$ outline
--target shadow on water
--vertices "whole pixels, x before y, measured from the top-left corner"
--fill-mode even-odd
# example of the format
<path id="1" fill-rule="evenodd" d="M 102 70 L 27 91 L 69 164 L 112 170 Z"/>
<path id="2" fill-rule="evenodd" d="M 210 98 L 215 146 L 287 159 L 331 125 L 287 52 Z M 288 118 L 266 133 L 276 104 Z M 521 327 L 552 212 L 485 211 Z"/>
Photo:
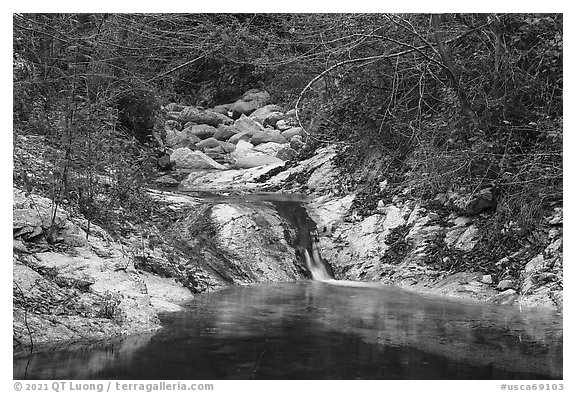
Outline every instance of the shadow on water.
<path id="1" fill-rule="evenodd" d="M 468 303 L 418 295 L 389 286 L 358 287 L 311 281 L 297 283 L 228 288 L 222 291 L 198 296 L 185 312 L 163 315 L 165 329 L 154 335 L 134 336 L 120 343 L 71 351 L 61 350 L 32 356 L 27 377 L 37 379 L 360 379 L 562 379 L 562 320 L 552 314 L 520 312 L 512 308 L 472 302 Z M 14 358 L 14 378 L 22 378 L 27 358 Z"/>

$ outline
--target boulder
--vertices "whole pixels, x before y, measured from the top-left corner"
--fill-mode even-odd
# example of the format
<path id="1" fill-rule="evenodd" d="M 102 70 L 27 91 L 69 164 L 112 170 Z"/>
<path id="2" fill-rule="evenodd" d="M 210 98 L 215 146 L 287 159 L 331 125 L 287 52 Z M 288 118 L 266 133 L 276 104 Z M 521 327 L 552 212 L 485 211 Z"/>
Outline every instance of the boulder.
<path id="1" fill-rule="evenodd" d="M 268 165 L 278 164 L 282 164 L 285 162 L 278 158 L 269 156 L 262 153 L 255 154 L 249 155 L 242 157 L 236 161 L 234 167 L 238 169 L 244 169 L 251 168 Z"/>
<path id="2" fill-rule="evenodd" d="M 283 119 L 276 121 L 275 127 L 279 130 L 282 131 L 290 130 L 288 129 L 293 128 Z"/>
<path id="3" fill-rule="evenodd" d="M 232 114 L 232 120 L 233 118 L 235 120 L 239 118 L 243 115 L 249 115 L 257 108 L 253 108 L 249 103 L 239 100 L 235 102 L 231 108 Z"/>
<path id="4" fill-rule="evenodd" d="M 296 135 L 292 137 L 290 141 L 290 147 L 295 150 L 299 150 L 304 144 L 304 143 L 301 136 L 297 135 Z"/>
<path id="5" fill-rule="evenodd" d="M 267 92 L 263 90 L 259 89 L 252 89 L 246 92 L 245 92 L 243 96 L 242 95 L 242 100 L 246 102 L 251 102 L 259 103 L 261 104 L 257 107 L 259 108 L 265 105 L 269 102 L 270 98 L 270 94 Z"/>
<path id="6" fill-rule="evenodd" d="M 245 93 L 241 100 L 236 101 L 231 107 L 232 115 L 233 119 L 237 119 L 241 117 L 242 114 L 247 115 L 252 114 L 255 110 L 264 106 L 269 103 L 270 98 L 270 94 L 264 91 L 257 89 L 252 89 Z"/>
<path id="7" fill-rule="evenodd" d="M 282 132 L 281 133 L 282 136 L 288 140 L 289 140 L 293 139 L 291 138 L 297 135 L 302 136 L 304 136 L 304 132 L 302 128 L 300 127 L 293 127 L 289 129 Z"/>
<path id="8" fill-rule="evenodd" d="M 276 157 L 284 161 L 289 161 L 295 159 L 298 154 L 295 150 L 289 147 L 286 147 L 276 153 Z"/>
<path id="9" fill-rule="evenodd" d="M 250 136 L 254 135 L 256 132 L 265 130 L 261 124 L 246 116 L 242 116 L 234 122 L 234 127 L 240 132 L 245 132 L 250 134 Z"/>
<path id="10" fill-rule="evenodd" d="M 237 146 L 232 143 L 221 141 L 219 141 L 219 146 L 227 153 L 231 153 L 235 151 L 236 147 Z"/>
<path id="11" fill-rule="evenodd" d="M 188 148 L 177 148 L 171 155 L 171 160 L 175 162 L 176 167 L 184 169 L 218 169 L 222 170 L 227 168 L 216 162 L 212 159 L 203 153 L 199 151 L 193 151 Z"/>
<path id="12" fill-rule="evenodd" d="M 196 147 L 199 149 L 211 148 L 220 147 L 219 141 L 212 137 L 208 138 L 197 143 L 196 142 Z"/>
<path id="13" fill-rule="evenodd" d="M 196 125 L 185 129 L 183 132 L 185 131 L 188 135 L 193 135 L 201 139 L 204 139 L 209 138 L 214 136 L 217 130 L 217 129 L 211 126 L 204 124 L 199 124 L 201 125 Z"/>
<path id="14" fill-rule="evenodd" d="M 175 133 L 171 133 L 167 132 L 166 142 L 167 146 L 172 148 L 185 147 L 195 144 L 201 140 L 198 136 L 191 134 L 189 128 L 182 131 Z"/>
<path id="15" fill-rule="evenodd" d="M 183 105 L 181 105 L 173 102 L 168 104 L 164 107 L 164 110 L 167 112 L 180 112 L 186 107 Z"/>
<path id="16" fill-rule="evenodd" d="M 180 113 L 180 121 L 185 122 L 194 122 L 198 124 L 203 124 L 210 125 L 215 127 L 221 124 L 230 124 L 234 121 L 227 116 L 213 111 L 202 110 L 192 106 L 183 109 Z"/>
<path id="17" fill-rule="evenodd" d="M 260 108 L 255 110 L 251 115 L 250 113 L 250 118 L 264 125 L 266 120 L 274 113 L 275 120 L 274 123 L 283 118 L 282 109 L 278 105 L 270 104 L 271 105 L 266 105 Z"/>
<path id="18" fill-rule="evenodd" d="M 228 116 L 228 113 L 232 104 L 225 104 L 221 105 L 218 105 L 212 108 L 208 109 L 208 110 Z"/>
<path id="19" fill-rule="evenodd" d="M 217 130 L 215 134 L 214 133 L 214 138 L 221 141 L 225 141 L 229 139 L 234 135 L 238 133 L 239 131 L 235 126 L 219 125 Z"/>
<path id="20" fill-rule="evenodd" d="M 258 132 L 254 134 L 250 141 L 254 145 L 256 145 L 268 142 L 274 142 L 280 144 L 287 143 L 287 140 L 282 136 L 278 130 L 266 129 L 266 130 Z"/>
<path id="21" fill-rule="evenodd" d="M 264 126 L 268 126 L 275 127 L 275 126 L 278 121 L 283 119 L 284 115 L 282 112 L 272 112 L 264 121 Z"/>
<path id="22" fill-rule="evenodd" d="M 493 282 L 492 277 L 489 273 L 488 275 L 483 275 L 481 281 L 482 283 L 487 284 L 492 284 Z"/>
<path id="23" fill-rule="evenodd" d="M 285 145 L 274 142 L 268 142 L 260 144 L 253 150 L 258 151 L 271 156 L 277 156 L 278 152 L 285 148 Z"/>
<path id="24" fill-rule="evenodd" d="M 512 280 L 507 279 L 499 281 L 499 282 L 496 289 L 503 291 L 510 289 L 514 287 L 514 283 Z"/>
<path id="25" fill-rule="evenodd" d="M 241 158 L 250 155 L 259 154 L 261 153 L 254 151 L 254 146 L 250 143 L 246 141 L 242 140 L 240 140 L 235 146 L 235 150 L 231 155 L 233 158 L 237 159 L 237 160 Z"/>
<path id="26" fill-rule="evenodd" d="M 228 141 L 229 143 L 236 144 L 240 141 L 249 141 L 251 138 L 251 134 L 247 132 L 240 132 L 240 133 L 233 135 Z"/>

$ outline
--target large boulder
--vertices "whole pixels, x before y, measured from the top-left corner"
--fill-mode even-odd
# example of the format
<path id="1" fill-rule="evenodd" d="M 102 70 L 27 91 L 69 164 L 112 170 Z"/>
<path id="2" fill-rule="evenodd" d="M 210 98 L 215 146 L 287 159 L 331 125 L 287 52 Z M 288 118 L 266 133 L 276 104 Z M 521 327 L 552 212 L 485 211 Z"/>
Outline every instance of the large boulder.
<path id="1" fill-rule="evenodd" d="M 193 106 L 191 106 L 184 109 L 180 112 L 180 121 L 185 122 L 194 122 L 198 124 L 205 124 L 210 125 L 216 127 L 220 124 L 230 124 L 234 121 L 227 116 L 216 112 L 199 109 Z"/>
<path id="2" fill-rule="evenodd" d="M 199 149 L 211 148 L 220 147 L 219 141 L 212 137 L 211 137 L 196 143 L 196 147 Z"/>
<path id="3" fill-rule="evenodd" d="M 240 141 L 248 141 L 252 138 L 250 137 L 253 135 L 248 132 L 241 132 L 232 136 L 228 141 L 229 143 L 236 144 Z"/>
<path id="4" fill-rule="evenodd" d="M 293 127 L 289 129 L 281 132 L 281 135 L 288 140 L 291 140 L 295 135 L 304 136 L 304 132 L 302 128 L 300 127 Z"/>
<path id="5" fill-rule="evenodd" d="M 204 139 L 209 138 L 214 136 L 217 130 L 217 129 L 211 126 L 205 124 L 202 124 L 198 125 L 192 126 L 183 130 L 184 133 L 184 131 L 189 135 L 193 135 L 201 139 Z"/>
<path id="6" fill-rule="evenodd" d="M 251 114 L 250 113 L 250 118 L 264 125 L 266 120 L 274 114 L 275 122 L 273 119 L 274 124 L 283 117 L 282 109 L 278 105 L 270 104 L 260 108 L 256 110 Z"/>
<path id="7" fill-rule="evenodd" d="M 235 146 L 235 150 L 231 155 L 233 158 L 237 160 L 241 158 L 245 157 L 249 155 L 259 154 L 261 153 L 254 150 L 254 146 L 250 143 L 246 141 L 242 140 L 240 140 Z"/>
<path id="8" fill-rule="evenodd" d="M 264 127 L 259 123 L 248 117 L 243 115 L 235 121 L 234 126 L 239 132 L 248 132 L 252 137 L 256 132 L 260 131 L 264 131 Z"/>
<path id="9" fill-rule="evenodd" d="M 218 105 L 212 108 L 208 109 L 208 110 L 228 116 L 228 113 L 232 105 L 233 104 L 224 104 L 222 105 Z"/>
<path id="10" fill-rule="evenodd" d="M 232 126 L 223 125 L 219 125 L 217 130 L 215 134 L 214 133 L 214 138 L 221 141 L 225 141 L 229 139 L 234 135 L 238 133 L 239 131 L 236 127 Z"/>
<path id="11" fill-rule="evenodd" d="M 291 125 L 288 124 L 286 120 L 282 119 L 276 122 L 275 126 L 278 130 L 283 131 L 289 130 L 291 127 L 292 129 Z"/>
<path id="12" fill-rule="evenodd" d="M 278 158 L 274 157 L 261 153 L 256 153 L 258 154 L 253 154 L 242 157 L 236 161 L 234 167 L 238 169 L 244 169 L 251 168 L 268 165 L 282 164 L 285 162 Z"/>
<path id="13" fill-rule="evenodd" d="M 167 132 L 166 141 L 166 145 L 171 148 L 186 147 L 193 145 L 201 141 L 199 137 L 190 133 L 188 128 L 188 130 L 184 130 L 180 132 Z"/>
<path id="14" fill-rule="evenodd" d="M 253 145 L 257 145 L 268 142 L 274 142 L 280 144 L 287 143 L 287 140 L 281 134 L 278 130 L 266 129 L 267 130 L 257 132 L 253 136 L 250 141 Z"/>
<path id="15" fill-rule="evenodd" d="M 268 103 L 270 99 L 270 95 L 268 92 L 257 89 L 252 89 L 245 93 L 241 100 L 236 101 L 232 106 L 231 110 L 233 119 L 238 119 L 242 114 L 249 115 L 256 110 L 264 106 Z"/>
<path id="16" fill-rule="evenodd" d="M 282 150 L 287 146 L 285 145 L 274 142 L 267 142 L 265 143 L 259 144 L 258 146 L 254 148 L 254 150 L 272 156 L 277 156 L 277 153 Z"/>
<path id="17" fill-rule="evenodd" d="M 187 169 L 218 169 L 222 170 L 227 168 L 218 163 L 200 151 L 193 151 L 188 148 L 177 148 L 171 155 L 170 159 L 175 162 L 176 168 Z"/>

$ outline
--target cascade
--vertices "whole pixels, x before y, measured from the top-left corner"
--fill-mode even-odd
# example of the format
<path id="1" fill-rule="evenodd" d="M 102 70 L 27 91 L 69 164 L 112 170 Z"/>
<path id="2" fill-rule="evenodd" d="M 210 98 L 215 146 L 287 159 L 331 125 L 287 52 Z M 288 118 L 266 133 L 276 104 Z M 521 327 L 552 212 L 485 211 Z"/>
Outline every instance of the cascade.
<path id="1" fill-rule="evenodd" d="M 299 256 L 303 261 L 313 280 L 324 281 L 334 280 L 330 267 L 321 257 L 318 244 L 316 240 L 316 225 L 309 216 L 305 208 L 300 201 L 296 200 L 286 201 L 288 200 L 277 200 L 273 202 L 279 214 L 288 220 L 296 231 L 296 237 L 293 241 L 293 246 L 297 249 Z"/>
<path id="2" fill-rule="evenodd" d="M 320 256 L 315 243 L 313 246 L 312 256 L 308 249 L 304 249 L 304 254 L 307 267 L 311 274 L 313 279 L 319 281 L 326 281 L 333 280 L 325 265 Z"/>

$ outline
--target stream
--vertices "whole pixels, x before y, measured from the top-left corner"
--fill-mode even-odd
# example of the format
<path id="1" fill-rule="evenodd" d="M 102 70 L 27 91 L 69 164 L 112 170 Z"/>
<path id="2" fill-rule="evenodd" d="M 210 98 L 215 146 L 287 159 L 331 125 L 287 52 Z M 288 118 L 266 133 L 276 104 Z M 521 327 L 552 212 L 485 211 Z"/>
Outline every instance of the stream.
<path id="1" fill-rule="evenodd" d="M 513 307 L 451 299 L 439 296 L 418 294 L 390 285 L 333 280 L 329 265 L 323 259 L 314 239 L 314 224 L 307 215 L 301 200 L 264 197 L 249 202 L 270 201 L 281 215 L 298 228 L 294 246 L 307 267 L 312 278 L 291 283 L 234 286 L 219 291 L 200 294 L 180 312 L 161 315 L 164 329 L 155 333 L 134 335 L 122 340 L 94 343 L 72 349 L 65 348 L 32 355 L 14 357 L 14 379 L 385 379 L 559 379 L 563 378 L 562 333 L 562 318 L 551 312 L 521 311 Z"/>

